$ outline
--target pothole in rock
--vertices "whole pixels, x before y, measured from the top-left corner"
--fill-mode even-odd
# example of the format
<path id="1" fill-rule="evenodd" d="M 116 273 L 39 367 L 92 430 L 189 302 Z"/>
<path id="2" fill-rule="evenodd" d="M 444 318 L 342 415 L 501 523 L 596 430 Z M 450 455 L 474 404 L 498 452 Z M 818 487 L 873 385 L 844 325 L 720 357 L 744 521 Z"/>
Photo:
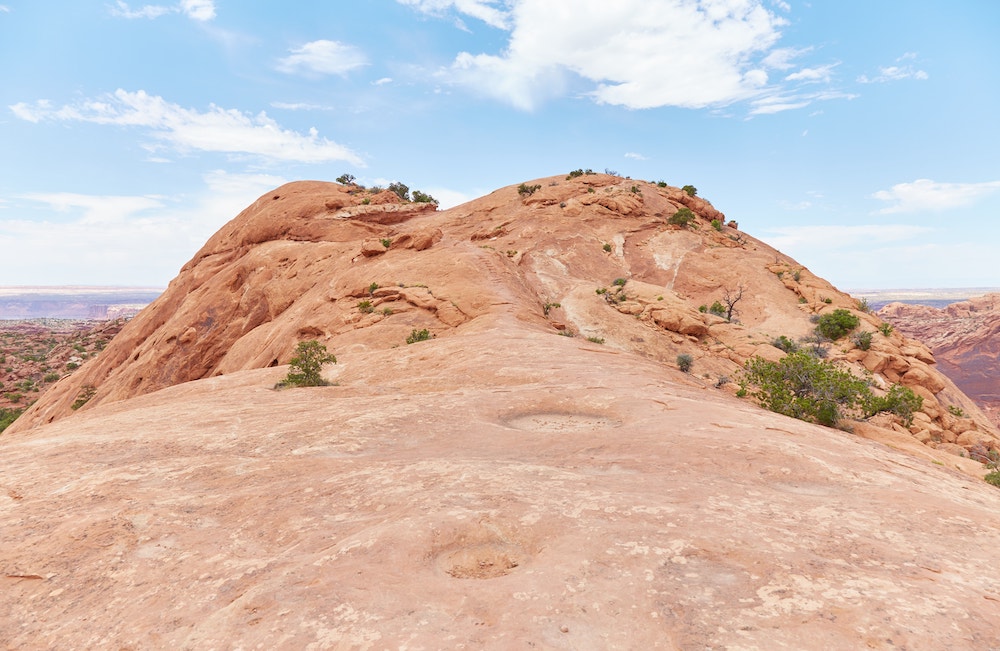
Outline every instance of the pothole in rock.
<path id="1" fill-rule="evenodd" d="M 439 556 L 437 562 L 439 568 L 454 578 L 465 579 L 487 579 L 507 575 L 524 562 L 527 556 L 519 546 L 500 542 L 491 542 L 449 550 Z"/>
<path id="2" fill-rule="evenodd" d="M 553 412 L 522 413 L 509 416 L 502 421 L 506 426 L 516 429 L 531 431 L 555 432 L 568 431 L 595 431 L 618 427 L 622 424 L 616 419 L 601 415 L 586 414 L 566 412 Z"/>

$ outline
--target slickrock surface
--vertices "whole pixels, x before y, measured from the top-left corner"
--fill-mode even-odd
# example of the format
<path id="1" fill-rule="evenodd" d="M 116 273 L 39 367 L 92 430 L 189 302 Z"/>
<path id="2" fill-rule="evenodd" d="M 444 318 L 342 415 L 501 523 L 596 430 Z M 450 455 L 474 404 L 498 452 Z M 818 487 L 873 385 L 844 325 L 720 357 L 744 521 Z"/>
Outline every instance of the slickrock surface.
<path id="1" fill-rule="evenodd" d="M 725 218 L 706 202 L 676 190 L 604 175 L 541 179 L 538 192 L 522 197 L 513 186 L 442 212 L 332 184 L 297 182 L 264 196 L 209 241 L 158 300 L 128 324 L 100 355 L 51 389 L 0 438 L 0 638 L 8 648 L 555 649 L 891 649 L 1000 647 L 1000 593 L 991 572 L 1000 531 L 1000 492 L 982 481 L 982 465 L 958 455 L 960 435 L 991 447 L 997 433 L 970 400 L 937 371 L 928 348 L 899 334 L 875 335 L 870 352 L 836 341 L 830 357 L 929 395 L 912 431 L 881 417 L 848 433 L 780 417 L 735 397 L 731 380 L 748 355 L 781 356 L 770 340 L 811 332 L 810 315 L 855 303 L 784 256 L 728 225 L 717 231 L 708 220 Z M 298 340 L 319 339 L 339 358 L 325 373 L 335 386 L 274 391 Z M 697 310 L 741 286 L 745 289 L 735 324 Z M 669 227 L 665 219 L 683 205 L 699 214 L 698 230 Z M 435 338 L 407 346 L 406 335 L 425 327 Z M 75 413 L 69 406 L 89 386 L 95 395 Z M 954 420 L 943 407 L 965 405 L 972 417 Z M 680 352 L 695 358 L 690 374 L 675 368 Z M 880 325 L 873 315 L 859 314 L 870 330 Z"/>
<path id="2" fill-rule="evenodd" d="M 963 392 L 977 401 L 1000 427 L 1000 293 L 991 293 L 983 296 L 955 303 L 943 308 L 937 308 L 899 303 L 891 303 L 880 310 L 878 315 L 892 323 L 908 336 L 921 340 L 933 349 L 941 371 L 950 377 Z"/>

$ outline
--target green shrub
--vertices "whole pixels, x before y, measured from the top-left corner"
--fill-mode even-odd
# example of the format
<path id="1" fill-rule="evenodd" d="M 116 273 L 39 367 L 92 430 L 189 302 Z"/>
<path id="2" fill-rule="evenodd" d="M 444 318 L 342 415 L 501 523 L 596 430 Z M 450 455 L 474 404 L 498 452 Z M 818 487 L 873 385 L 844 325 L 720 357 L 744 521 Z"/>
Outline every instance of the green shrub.
<path id="1" fill-rule="evenodd" d="M 717 300 L 708 308 L 708 312 L 714 315 L 722 317 L 726 317 L 727 312 L 727 308 L 720 302 Z"/>
<path id="2" fill-rule="evenodd" d="M 996 470 L 991 472 L 984 476 L 984 480 L 988 483 L 994 486 L 1000 487 L 1000 470 Z M 0 421 L 0 431 L 2 431 L 2 421 Z"/>
<path id="3" fill-rule="evenodd" d="M 560 303 L 556 302 L 546 302 L 543 306 L 543 312 L 545 316 L 549 316 L 548 315 L 551 309 L 557 308 L 561 307 Z"/>
<path id="4" fill-rule="evenodd" d="M 656 183 L 657 187 L 662 188 L 668 187 L 666 186 L 668 185 L 665 181 L 661 180 Z"/>
<path id="5" fill-rule="evenodd" d="M 387 189 L 395 193 L 402 201 L 410 201 L 409 192 L 409 187 L 401 182 L 393 182 L 389 184 Z"/>
<path id="6" fill-rule="evenodd" d="M 369 285 L 368 290 L 370 295 L 374 294 L 374 290 L 375 292 L 380 287 L 378 283 L 377 282 L 373 282 Z"/>
<path id="7" fill-rule="evenodd" d="M 82 387 L 75 400 L 71 405 L 71 410 L 77 410 L 87 403 L 96 393 L 96 388 L 91 385 L 86 385 Z"/>
<path id="8" fill-rule="evenodd" d="M 605 339 L 600 337 L 592 336 L 588 337 L 587 336 L 587 341 L 597 344 L 603 344 L 605 343 Z"/>
<path id="9" fill-rule="evenodd" d="M 80 364 L 76 362 L 68 362 L 64 367 L 68 370 L 75 370 L 79 368 Z"/>
<path id="10" fill-rule="evenodd" d="M 869 331 L 862 331 L 852 334 L 851 340 L 854 345 L 861 350 L 866 351 L 870 349 L 872 341 L 873 333 Z"/>
<path id="11" fill-rule="evenodd" d="M 290 369 L 281 385 L 301 387 L 318 386 L 325 386 L 329 384 L 321 375 L 322 368 L 326 363 L 337 363 L 335 356 L 327 351 L 326 347 L 317 340 L 299 342 L 296 348 L 296 353 L 290 361 Z"/>
<path id="12" fill-rule="evenodd" d="M 783 334 L 772 341 L 773 346 L 787 353 L 791 353 L 797 351 L 800 346 Z"/>
<path id="13" fill-rule="evenodd" d="M 668 224 L 686 227 L 695 221 L 695 215 L 689 208 L 681 208 L 668 219 Z"/>
<path id="14" fill-rule="evenodd" d="M 722 222 L 718 219 L 712 219 L 711 224 L 712 228 L 716 230 L 721 232 L 722 228 Z"/>
<path id="15" fill-rule="evenodd" d="M 13 423 L 24 410 L 22 409 L 4 408 L 0 408 L 0 433 L 2 433 L 9 425 Z"/>
<path id="16" fill-rule="evenodd" d="M 525 183 L 521 183 L 518 187 L 518 191 L 519 195 L 524 196 L 529 196 L 533 194 L 542 187 L 540 184 L 530 185 L 526 185 Z"/>
<path id="17" fill-rule="evenodd" d="M 910 388 L 899 385 L 893 385 L 884 396 L 874 396 L 866 397 L 866 402 L 864 406 L 865 418 L 870 417 L 882 412 L 889 412 L 899 417 L 905 426 L 909 427 L 912 423 L 915 412 L 919 411 L 923 403 L 923 398 L 915 393 Z"/>
<path id="18" fill-rule="evenodd" d="M 796 351 L 790 353 L 778 362 L 770 362 L 758 356 L 747 361 L 740 381 L 741 395 L 751 395 L 764 407 L 774 412 L 827 426 L 834 426 L 844 413 L 861 408 L 870 395 L 868 384 L 831 363 L 816 358 L 804 351 Z"/>
<path id="19" fill-rule="evenodd" d="M 883 336 L 888 337 L 892 334 L 894 330 L 894 326 L 888 323 L 883 323 L 879 326 L 879 330 Z"/>
<path id="20" fill-rule="evenodd" d="M 355 179 L 353 175 L 345 173 L 339 177 L 337 177 L 336 182 L 343 185 L 354 185 Z"/>
<path id="21" fill-rule="evenodd" d="M 357 306 L 360 312 L 365 313 L 371 313 L 374 309 L 370 300 L 363 300 L 358 302 Z"/>
<path id="22" fill-rule="evenodd" d="M 692 197 L 697 194 L 697 189 L 692 185 L 686 185 L 681 188 L 687 195 Z"/>
<path id="23" fill-rule="evenodd" d="M 687 373 L 690 371 L 693 364 L 693 357 L 689 354 L 679 354 L 676 359 L 677 366 L 682 372 Z"/>
<path id="24" fill-rule="evenodd" d="M 598 288 L 595 290 L 596 294 L 601 295 L 606 294 L 608 290 L 607 288 Z"/>
<path id="25" fill-rule="evenodd" d="M 406 339 L 406 344 L 412 344 L 418 342 L 427 340 L 431 338 L 431 335 L 428 329 L 424 329 L 420 330 L 413 329 L 410 335 Z"/>
<path id="26" fill-rule="evenodd" d="M 949 405 L 947 408 L 949 413 L 953 416 L 961 418 L 966 416 L 966 414 L 962 408 L 958 406 L 954 405 Z"/>
<path id="27" fill-rule="evenodd" d="M 569 180 L 584 175 L 584 169 L 577 169 L 572 171 L 567 175 L 566 179 Z"/>
<path id="28" fill-rule="evenodd" d="M 619 287 L 624 287 L 627 282 L 627 279 L 619 277 L 614 280 L 612 284 Z"/>
<path id="29" fill-rule="evenodd" d="M 609 243 L 604 243 L 602 249 L 606 252 L 611 252 L 613 248 L 611 244 Z"/>
<path id="30" fill-rule="evenodd" d="M 46 383 L 50 383 L 58 381 L 60 379 L 60 375 L 57 373 L 49 373 L 44 376 L 42 381 Z"/>
<path id="31" fill-rule="evenodd" d="M 831 313 L 825 314 L 820 316 L 816 326 L 816 333 L 833 341 L 834 341 L 844 336 L 859 325 L 860 321 L 858 317 L 845 309 L 836 309 Z"/>
<path id="32" fill-rule="evenodd" d="M 416 203 L 431 203 L 436 204 L 440 203 L 435 198 L 428 194 L 422 192 L 418 190 L 414 190 L 412 193 L 412 201 Z"/>
<path id="33" fill-rule="evenodd" d="M 858 310 L 869 315 L 872 311 L 872 309 L 867 298 L 863 297 L 857 301 Z"/>

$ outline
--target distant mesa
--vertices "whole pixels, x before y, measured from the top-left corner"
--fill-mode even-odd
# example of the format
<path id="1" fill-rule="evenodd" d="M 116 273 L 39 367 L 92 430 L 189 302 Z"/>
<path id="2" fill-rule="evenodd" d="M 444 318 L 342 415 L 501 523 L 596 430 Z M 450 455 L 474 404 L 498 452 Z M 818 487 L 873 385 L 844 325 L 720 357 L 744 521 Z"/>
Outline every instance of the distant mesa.
<path id="1" fill-rule="evenodd" d="M 63 319 L 103 320 L 132 317 L 161 294 L 163 290 L 154 288 L 108 287 L 51 287 L 0 287 L 0 320 L 12 320 L 46 318 Z"/>

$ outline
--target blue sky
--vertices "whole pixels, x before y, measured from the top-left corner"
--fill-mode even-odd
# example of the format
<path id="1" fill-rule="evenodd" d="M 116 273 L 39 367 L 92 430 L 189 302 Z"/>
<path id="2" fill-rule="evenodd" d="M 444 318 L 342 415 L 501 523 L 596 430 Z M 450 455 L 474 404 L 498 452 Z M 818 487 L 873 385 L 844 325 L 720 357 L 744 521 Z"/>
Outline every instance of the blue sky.
<path id="1" fill-rule="evenodd" d="M 0 0 L 0 285 L 165 285 L 211 234 L 261 194 L 286 181 L 355 175 L 366 186 L 397 180 L 436 196 L 446 208 L 503 186 L 583 167 L 678 185 L 690 184 L 747 232 L 774 245 L 841 288 L 1000 287 L 1000 3 L 987 0 L 948 3 L 926 0 L 843 0 L 389 0 L 309 2 L 210 0 L 156 1 Z"/>

